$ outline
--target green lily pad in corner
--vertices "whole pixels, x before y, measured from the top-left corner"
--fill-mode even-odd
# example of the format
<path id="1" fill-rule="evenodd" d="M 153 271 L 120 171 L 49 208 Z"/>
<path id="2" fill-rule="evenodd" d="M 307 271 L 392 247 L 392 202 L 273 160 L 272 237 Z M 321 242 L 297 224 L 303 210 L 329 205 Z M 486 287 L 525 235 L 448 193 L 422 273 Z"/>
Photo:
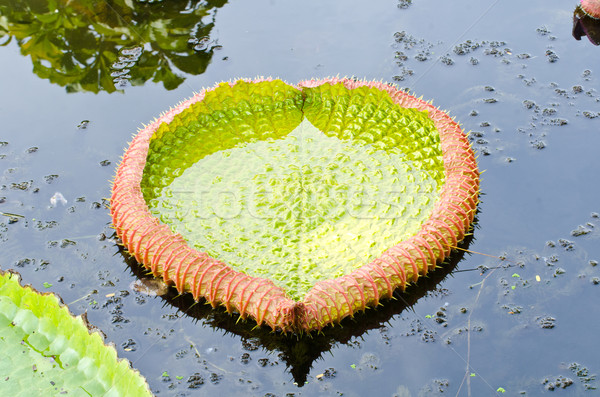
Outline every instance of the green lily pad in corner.
<path id="1" fill-rule="evenodd" d="M 479 181 L 475 157 L 463 132 L 453 120 L 434 106 L 386 84 L 332 78 L 319 81 L 306 81 L 294 86 L 278 80 L 235 81 L 202 92 L 173 109 L 136 135 L 115 177 L 111 207 L 114 225 L 126 248 L 156 276 L 215 305 L 223 304 L 227 309 L 285 331 L 305 331 L 320 328 L 373 305 L 438 266 L 469 230 L 476 209 Z"/>
<path id="2" fill-rule="evenodd" d="M 42 294 L 28 286 L 22 287 L 19 282 L 19 274 L 0 271 L 0 395 L 17 397 L 66 395 L 71 396 L 152 396 L 144 378 L 136 371 L 131 369 L 128 360 L 118 360 L 116 351 L 113 347 L 105 345 L 102 336 L 97 332 L 90 332 L 85 316 L 73 317 L 55 294 L 46 293 Z"/>

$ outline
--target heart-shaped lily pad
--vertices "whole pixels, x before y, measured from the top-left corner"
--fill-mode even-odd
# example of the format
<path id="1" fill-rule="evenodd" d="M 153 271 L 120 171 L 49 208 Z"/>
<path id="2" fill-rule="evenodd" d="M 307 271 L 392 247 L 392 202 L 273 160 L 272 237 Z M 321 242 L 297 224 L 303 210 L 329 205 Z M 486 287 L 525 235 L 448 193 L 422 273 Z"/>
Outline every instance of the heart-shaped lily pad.
<path id="1" fill-rule="evenodd" d="M 478 190 L 478 172 L 472 151 L 461 129 L 444 113 L 430 105 L 386 84 L 329 79 L 303 82 L 295 87 L 278 80 L 226 82 L 196 95 L 140 132 L 125 156 L 115 179 L 111 209 L 116 230 L 126 247 L 157 276 L 210 302 L 285 331 L 314 330 L 374 304 L 436 266 L 470 227 L 476 207 Z"/>

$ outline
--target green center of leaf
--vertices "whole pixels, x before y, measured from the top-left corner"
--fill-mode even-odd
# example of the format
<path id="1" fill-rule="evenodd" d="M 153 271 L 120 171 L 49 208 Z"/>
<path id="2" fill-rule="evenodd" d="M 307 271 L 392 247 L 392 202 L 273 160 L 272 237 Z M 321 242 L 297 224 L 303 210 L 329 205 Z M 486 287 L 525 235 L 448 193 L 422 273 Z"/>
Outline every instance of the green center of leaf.
<path id="1" fill-rule="evenodd" d="M 201 101 L 182 112 L 169 124 L 163 124 L 152 139 L 142 184 L 144 195 L 152 213 L 186 239 L 190 245 L 249 275 L 268 278 L 284 289 L 292 299 L 300 300 L 317 281 L 343 276 L 370 262 L 387 249 L 414 235 L 429 216 L 438 197 L 444 174 L 438 133 L 425 112 L 402 108 L 392 102 L 387 93 L 368 87 L 348 90 L 341 85 L 325 85 L 300 91 L 279 82 L 264 82 L 259 84 L 238 83 L 234 86 L 220 86 Z"/>

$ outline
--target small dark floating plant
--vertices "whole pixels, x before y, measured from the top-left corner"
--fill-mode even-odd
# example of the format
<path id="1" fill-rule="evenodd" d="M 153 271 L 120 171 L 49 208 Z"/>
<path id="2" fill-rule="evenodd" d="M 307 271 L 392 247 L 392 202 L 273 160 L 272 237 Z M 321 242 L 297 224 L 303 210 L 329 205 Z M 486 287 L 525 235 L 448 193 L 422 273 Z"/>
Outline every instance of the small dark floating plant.
<path id="1" fill-rule="evenodd" d="M 295 86 L 274 79 L 241 80 L 205 90 L 171 110 L 138 133 L 124 157 L 114 181 L 111 208 L 114 226 L 126 249 L 154 274 L 178 289 L 217 306 L 285 332 L 315 331 L 375 305 L 442 263 L 470 229 L 478 203 L 479 174 L 473 152 L 462 130 L 447 114 L 424 101 L 384 83 L 330 78 L 300 82 Z"/>

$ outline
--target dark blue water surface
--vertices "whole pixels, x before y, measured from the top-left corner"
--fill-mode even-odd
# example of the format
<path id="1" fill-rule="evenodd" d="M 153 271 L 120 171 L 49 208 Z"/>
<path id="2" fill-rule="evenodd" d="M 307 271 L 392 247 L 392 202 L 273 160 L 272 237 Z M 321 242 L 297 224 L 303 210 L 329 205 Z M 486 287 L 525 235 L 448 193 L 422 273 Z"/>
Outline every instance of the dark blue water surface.
<path id="1" fill-rule="evenodd" d="M 425 396 L 442 394 L 459 396 L 530 395 L 592 396 L 599 392 L 600 358 L 600 217 L 600 47 L 572 36 L 574 1 L 545 0 L 517 1 L 313 1 L 152 2 L 83 2 L 80 9 L 59 2 L 61 19 L 41 26 L 37 16 L 49 13 L 26 3 L 0 0 L 0 185 L 0 268 L 18 270 L 27 284 L 59 294 L 76 315 L 87 311 L 90 322 L 104 331 L 119 353 L 144 375 L 157 396 Z M 469 249 L 505 259 L 467 253 L 448 278 L 441 275 L 373 315 L 360 317 L 313 339 L 285 338 L 233 322 L 225 315 L 136 292 L 130 286 L 140 272 L 114 241 L 107 204 L 113 176 L 123 151 L 138 129 L 172 106 L 205 87 L 238 77 L 275 76 L 291 82 L 335 75 L 389 81 L 429 100 L 455 117 L 471 135 L 482 173 L 482 194 L 477 226 Z M 51 205 L 51 197 L 59 191 L 68 202 Z"/>

